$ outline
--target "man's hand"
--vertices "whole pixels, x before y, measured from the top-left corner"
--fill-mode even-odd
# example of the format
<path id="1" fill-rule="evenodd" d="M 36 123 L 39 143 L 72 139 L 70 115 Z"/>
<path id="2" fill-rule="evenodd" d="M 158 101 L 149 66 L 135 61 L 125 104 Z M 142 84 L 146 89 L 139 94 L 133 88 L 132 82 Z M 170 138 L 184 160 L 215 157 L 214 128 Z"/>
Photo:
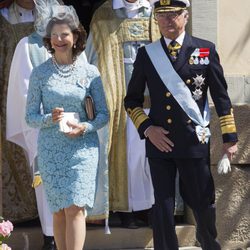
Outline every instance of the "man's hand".
<path id="1" fill-rule="evenodd" d="M 84 125 L 76 123 L 70 122 L 68 120 L 67 125 L 70 127 L 72 127 L 72 131 L 66 133 L 64 133 L 68 136 L 72 138 L 78 137 L 79 136 L 83 134 L 84 134 L 84 133 L 86 129 L 86 127 Z"/>
<path id="2" fill-rule="evenodd" d="M 229 160 L 232 161 L 234 155 L 237 151 L 238 150 L 237 143 L 235 142 L 230 142 L 228 143 L 224 143 L 223 146 L 223 150 L 225 154 L 227 154 Z"/>
<path id="3" fill-rule="evenodd" d="M 153 144 L 155 146 L 161 151 L 164 152 L 170 152 L 172 151 L 172 147 L 174 147 L 174 145 L 172 141 L 166 136 L 167 134 L 168 136 L 169 132 L 163 128 L 158 126 L 151 126 L 147 129 L 146 134 L 146 135 Z"/>

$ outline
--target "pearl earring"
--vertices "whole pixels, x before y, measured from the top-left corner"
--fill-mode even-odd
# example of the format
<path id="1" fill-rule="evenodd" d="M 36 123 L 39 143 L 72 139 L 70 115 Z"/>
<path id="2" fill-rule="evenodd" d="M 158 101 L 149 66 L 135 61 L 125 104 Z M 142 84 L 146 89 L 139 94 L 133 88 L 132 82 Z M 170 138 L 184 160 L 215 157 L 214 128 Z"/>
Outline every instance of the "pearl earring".
<path id="1" fill-rule="evenodd" d="M 74 44 L 73 46 L 74 50 L 76 48 L 76 44 Z"/>

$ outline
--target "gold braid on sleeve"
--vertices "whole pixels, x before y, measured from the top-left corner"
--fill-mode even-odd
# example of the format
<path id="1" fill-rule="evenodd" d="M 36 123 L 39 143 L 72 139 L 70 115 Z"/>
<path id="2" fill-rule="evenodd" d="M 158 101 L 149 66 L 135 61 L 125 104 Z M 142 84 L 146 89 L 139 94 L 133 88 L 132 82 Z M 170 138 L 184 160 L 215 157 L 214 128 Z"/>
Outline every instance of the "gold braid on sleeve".
<path id="1" fill-rule="evenodd" d="M 144 108 L 138 107 L 137 107 L 133 109 L 128 108 L 127 111 L 128 114 L 131 119 L 136 127 L 138 129 L 141 124 L 146 120 L 150 118 L 145 114 L 145 113 L 143 109 Z"/>
<path id="2" fill-rule="evenodd" d="M 220 118 L 220 123 L 222 134 L 236 133 L 236 129 L 234 117 L 233 113 L 231 110 L 231 114 L 223 116 L 220 117 L 219 120 Z"/>

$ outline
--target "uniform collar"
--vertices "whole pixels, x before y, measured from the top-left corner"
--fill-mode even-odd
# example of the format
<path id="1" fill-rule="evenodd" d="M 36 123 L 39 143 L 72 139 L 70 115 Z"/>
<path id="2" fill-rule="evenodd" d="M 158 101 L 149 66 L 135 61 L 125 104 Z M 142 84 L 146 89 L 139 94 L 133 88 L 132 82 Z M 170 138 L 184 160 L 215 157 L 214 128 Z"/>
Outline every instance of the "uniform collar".
<path id="1" fill-rule="evenodd" d="M 126 6 L 123 0 L 113 0 L 113 9 L 117 9 L 126 8 Z M 150 5 L 149 1 L 145 0 L 139 0 L 137 1 L 138 7 L 138 9 L 142 7 L 144 7 L 149 8 L 150 6 Z"/>
<path id="2" fill-rule="evenodd" d="M 176 40 L 175 38 L 176 43 L 177 41 L 182 47 L 184 39 L 186 31 L 185 33 L 185 31 L 182 33 L 181 34 L 179 37 L 178 36 Z M 164 37 L 164 39 L 166 43 L 167 47 L 169 44 L 172 40 L 168 38 Z"/>

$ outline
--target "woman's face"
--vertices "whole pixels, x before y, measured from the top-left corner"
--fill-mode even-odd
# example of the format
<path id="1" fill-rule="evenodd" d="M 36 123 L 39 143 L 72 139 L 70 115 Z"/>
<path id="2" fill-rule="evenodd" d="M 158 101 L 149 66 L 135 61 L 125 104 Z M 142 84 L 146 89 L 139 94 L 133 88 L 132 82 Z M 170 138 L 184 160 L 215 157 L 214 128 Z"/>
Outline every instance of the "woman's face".
<path id="1" fill-rule="evenodd" d="M 67 24 L 54 24 L 51 31 L 51 43 L 52 47 L 55 51 L 56 55 L 58 53 L 67 53 L 72 52 L 72 48 L 75 43 L 77 39 L 76 38 L 72 32 L 70 28 Z"/>

